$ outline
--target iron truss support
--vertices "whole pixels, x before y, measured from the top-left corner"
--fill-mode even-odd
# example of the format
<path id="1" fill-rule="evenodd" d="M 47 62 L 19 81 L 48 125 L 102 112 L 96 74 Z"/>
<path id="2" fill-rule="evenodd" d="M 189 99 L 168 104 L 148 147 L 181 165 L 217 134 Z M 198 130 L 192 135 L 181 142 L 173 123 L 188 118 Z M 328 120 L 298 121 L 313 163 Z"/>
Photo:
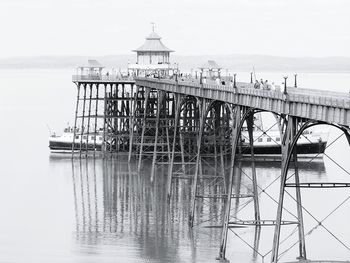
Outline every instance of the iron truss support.
<path id="1" fill-rule="evenodd" d="M 190 226 L 203 226 L 203 223 L 209 223 L 209 227 L 213 227 L 215 223 L 214 218 L 218 221 L 215 225 L 221 225 L 221 221 L 224 213 L 224 203 L 227 198 L 226 179 L 228 175 L 226 173 L 227 169 L 225 160 L 230 154 L 230 141 L 229 137 L 232 106 L 228 104 L 217 101 L 211 101 L 209 100 L 202 117 L 203 124 L 200 141 L 198 140 L 201 146 L 197 154 L 197 159 L 199 155 L 199 164 L 203 171 L 198 174 L 198 170 L 195 175 L 191 199 L 192 207 L 190 221 Z M 199 215 L 195 225 L 194 222 L 195 213 Z"/>

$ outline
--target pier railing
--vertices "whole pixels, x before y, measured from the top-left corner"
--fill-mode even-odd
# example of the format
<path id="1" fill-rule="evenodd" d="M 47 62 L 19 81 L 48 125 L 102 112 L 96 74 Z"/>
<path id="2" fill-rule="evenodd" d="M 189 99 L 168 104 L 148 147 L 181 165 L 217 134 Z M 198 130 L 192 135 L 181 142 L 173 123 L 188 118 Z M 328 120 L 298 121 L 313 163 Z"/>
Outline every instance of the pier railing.
<path id="1" fill-rule="evenodd" d="M 296 116 L 349 126 L 350 124 L 350 94 L 340 92 L 326 91 L 289 87 L 286 88 L 286 92 L 280 89 L 272 90 L 255 89 L 253 84 L 237 82 L 235 87 L 228 85 L 221 85 L 201 84 L 195 81 L 162 79 L 151 78 L 135 77 L 136 85 L 157 89 L 180 94 L 184 94 L 204 98 L 218 100 L 239 105 L 254 107 L 263 110 Z"/>
<path id="2" fill-rule="evenodd" d="M 90 82 L 133 82 L 134 80 L 135 79 L 131 76 L 110 75 L 103 74 L 103 75 L 92 74 L 88 74 L 86 75 L 73 75 L 72 77 L 72 81 L 75 82 L 85 81 Z"/>

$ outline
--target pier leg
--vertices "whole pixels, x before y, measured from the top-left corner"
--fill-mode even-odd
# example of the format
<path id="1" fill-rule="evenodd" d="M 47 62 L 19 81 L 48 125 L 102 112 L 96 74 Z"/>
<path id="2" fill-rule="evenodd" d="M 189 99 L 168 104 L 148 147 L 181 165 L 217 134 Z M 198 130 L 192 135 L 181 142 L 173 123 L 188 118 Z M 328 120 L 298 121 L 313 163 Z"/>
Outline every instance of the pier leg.
<path id="1" fill-rule="evenodd" d="M 145 88 L 145 92 L 146 92 L 145 96 L 144 107 L 144 114 L 142 124 L 142 130 L 140 146 L 139 152 L 138 167 L 138 172 L 142 171 L 141 170 L 142 158 L 143 154 L 143 150 L 144 136 L 146 127 L 147 113 L 148 102 L 150 93 L 150 89 L 149 88 Z"/>
<path id="2" fill-rule="evenodd" d="M 80 84 L 77 84 L 77 97 L 75 113 L 75 118 L 73 130 L 73 134 L 72 149 L 72 158 L 74 157 L 75 143 L 75 139 L 77 127 L 78 112 L 80 96 Z"/>
<path id="3" fill-rule="evenodd" d="M 82 118 L 81 127 L 80 135 L 81 133 L 80 141 L 80 145 L 79 149 L 80 151 L 79 155 L 81 158 L 82 152 L 82 145 L 83 141 L 84 127 L 85 113 L 86 97 L 86 85 L 88 84 L 84 84 L 83 86 L 84 90 L 83 101 Z"/>
<path id="4" fill-rule="evenodd" d="M 166 133 L 167 147 L 167 155 L 169 161 L 171 159 L 170 144 L 169 130 L 170 120 L 166 120 L 165 123 L 166 127 L 165 129 Z"/>
<path id="5" fill-rule="evenodd" d="M 104 84 L 104 105 L 103 122 L 103 142 L 101 146 L 101 150 L 103 153 L 103 155 L 106 151 L 107 144 L 106 141 L 106 133 L 108 132 L 107 129 L 106 117 L 107 111 L 107 84 Z"/>
<path id="6" fill-rule="evenodd" d="M 227 197 L 225 205 L 225 211 L 223 220 L 223 224 L 220 243 L 219 255 L 218 259 L 226 262 L 226 257 L 225 253 L 226 253 L 227 238 L 229 225 L 231 206 L 231 201 L 233 181 L 236 151 L 239 134 L 240 133 L 241 111 L 239 106 L 237 106 L 236 111 L 231 113 L 233 120 L 233 124 L 231 138 L 231 158 L 230 171 L 228 185 L 227 193 Z"/>
<path id="7" fill-rule="evenodd" d="M 96 141 L 98 133 L 97 129 L 98 115 L 98 108 L 99 92 L 99 84 L 96 84 L 96 89 L 95 106 L 95 117 L 94 134 L 94 157 L 96 153 Z"/>
<path id="8" fill-rule="evenodd" d="M 280 190 L 278 206 L 277 211 L 277 216 L 274 235 L 272 251 L 271 252 L 271 263 L 278 263 L 278 255 L 281 226 L 282 218 L 283 206 L 285 187 L 288 169 L 288 160 L 287 158 L 290 146 L 290 143 L 292 139 L 293 123 L 293 117 L 290 117 L 288 121 L 287 128 L 282 143 L 282 163 L 281 168 L 282 172 L 281 177 Z"/>
<path id="9" fill-rule="evenodd" d="M 187 173 L 186 172 L 185 161 L 185 155 L 184 140 L 184 136 L 182 132 L 179 127 L 179 131 L 180 145 L 181 154 L 182 170 L 183 174 Z"/>
<path id="10" fill-rule="evenodd" d="M 224 195 L 226 192 L 226 186 L 225 171 L 224 152 L 224 128 L 225 130 L 223 115 L 222 117 L 223 113 L 220 109 L 220 113 L 219 111 L 218 116 L 220 118 L 219 127 L 219 136 L 220 146 L 219 144 L 220 157 L 221 175 L 223 179 Z M 222 107 L 218 108 L 221 109 L 221 108 Z"/>
<path id="11" fill-rule="evenodd" d="M 88 156 L 89 146 L 89 139 L 90 129 L 91 115 L 91 111 L 92 95 L 92 90 L 93 88 L 91 83 L 89 86 L 90 90 L 89 99 L 88 111 L 88 115 L 87 118 L 88 116 L 87 132 L 86 149 L 85 155 L 86 157 Z"/>
<path id="12" fill-rule="evenodd" d="M 221 126 L 217 125 L 217 122 L 217 116 L 213 115 L 212 118 L 214 123 L 213 126 L 213 134 L 214 140 L 213 144 L 214 150 L 214 164 L 215 174 L 217 177 L 218 173 L 218 161 L 217 144 L 217 129 Z M 215 116 L 216 118 L 215 120 L 214 117 Z M 215 110 L 216 112 L 216 109 Z"/>
<path id="13" fill-rule="evenodd" d="M 253 254 L 253 258 L 255 261 L 258 255 L 260 239 L 261 231 L 261 225 L 256 225 L 255 227 L 254 244 Z"/>
<path id="14" fill-rule="evenodd" d="M 159 130 L 160 116 L 163 102 L 164 94 L 162 91 L 158 91 L 157 94 L 158 94 L 157 103 L 157 109 L 156 122 L 155 137 L 153 153 L 152 167 L 151 170 L 151 180 L 154 178 L 155 166 L 157 159 L 158 144 Z"/>
<path id="15" fill-rule="evenodd" d="M 129 117 L 130 121 L 130 135 L 129 146 L 128 163 L 129 161 L 130 163 L 133 150 L 134 131 L 135 120 L 136 116 L 137 100 L 138 97 L 139 87 L 137 86 L 134 99 L 134 103 L 131 105 L 132 109 L 132 116 Z"/>
<path id="16" fill-rule="evenodd" d="M 173 136 L 172 149 L 170 163 L 168 172 L 167 187 L 167 201 L 170 202 L 171 192 L 172 181 L 173 169 L 175 154 L 176 139 L 178 126 L 180 111 L 180 103 L 181 103 L 179 95 L 175 95 L 175 116 L 174 131 Z M 180 139 L 180 144 L 181 142 L 181 137 Z"/>
<path id="17" fill-rule="evenodd" d="M 253 187 L 254 211 L 255 209 L 254 217 L 257 224 L 260 224 L 260 213 L 258 196 L 258 192 L 257 181 L 255 164 L 254 147 L 253 128 L 254 123 L 253 114 L 250 114 L 247 119 L 247 125 L 249 136 L 249 141 L 251 152 L 251 158 L 252 178 Z"/>
<path id="18" fill-rule="evenodd" d="M 298 224 L 299 245 L 299 255 L 298 259 L 306 260 L 306 245 L 305 241 L 304 224 L 303 218 L 302 203 L 301 192 L 300 187 L 298 187 L 300 183 L 299 176 L 298 163 L 297 150 L 297 146 L 296 144 L 293 150 L 294 171 L 294 172 L 296 187 L 296 192 L 297 210 L 299 225 Z M 295 124 L 293 136 L 295 137 L 297 124 Z"/>
<path id="19" fill-rule="evenodd" d="M 200 163 L 201 155 L 201 147 L 203 131 L 204 127 L 205 117 L 206 108 L 205 105 L 205 101 L 200 101 L 199 104 L 200 113 L 199 114 L 199 122 L 200 120 L 199 131 L 197 141 L 197 153 L 195 169 L 194 181 L 193 181 L 191 193 L 191 207 L 189 219 L 189 223 L 190 227 L 193 227 L 195 210 L 196 199 L 197 191 L 197 187 L 199 170 L 201 162 Z"/>

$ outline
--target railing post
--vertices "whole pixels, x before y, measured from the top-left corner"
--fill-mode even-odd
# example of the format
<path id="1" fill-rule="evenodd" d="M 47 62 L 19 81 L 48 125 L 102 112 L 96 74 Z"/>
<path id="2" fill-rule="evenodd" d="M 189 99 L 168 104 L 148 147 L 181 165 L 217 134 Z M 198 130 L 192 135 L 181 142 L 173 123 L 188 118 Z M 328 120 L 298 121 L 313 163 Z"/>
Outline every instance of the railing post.
<path id="1" fill-rule="evenodd" d="M 253 81 L 253 72 L 250 72 L 250 82 L 252 85 Z"/>
<path id="2" fill-rule="evenodd" d="M 234 85 L 233 83 L 235 89 L 236 87 L 236 75 L 238 74 L 234 73 L 233 76 L 234 74 Z"/>

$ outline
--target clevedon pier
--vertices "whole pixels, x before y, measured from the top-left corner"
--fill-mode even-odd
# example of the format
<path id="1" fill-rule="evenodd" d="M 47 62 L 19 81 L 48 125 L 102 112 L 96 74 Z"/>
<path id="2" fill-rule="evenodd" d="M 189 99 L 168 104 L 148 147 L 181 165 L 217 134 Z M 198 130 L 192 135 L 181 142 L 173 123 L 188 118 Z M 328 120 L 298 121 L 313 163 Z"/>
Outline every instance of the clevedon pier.
<path id="1" fill-rule="evenodd" d="M 258 230 L 269 226 L 274 228 L 273 241 L 268 255 L 272 262 L 280 262 L 281 245 L 284 241 L 280 237 L 286 225 L 295 225 L 295 232 L 298 237 L 298 254 L 294 256 L 300 260 L 307 259 L 307 243 L 305 239 L 308 234 L 304 229 L 303 215 L 308 212 L 303 209 L 301 190 L 305 188 L 334 189 L 350 187 L 350 182 L 311 182 L 300 178 L 298 167 L 298 139 L 305 137 L 310 128 L 319 125 L 328 125 L 338 128 L 350 144 L 350 94 L 297 87 L 296 78 L 285 82 L 279 89 L 267 90 L 254 88 L 253 75 L 242 76 L 234 74 L 224 75 L 213 60 L 194 74 L 180 72 L 177 65 L 173 66 L 169 61 L 170 50 L 165 47 L 156 33 L 152 32 L 142 47 L 137 50 L 137 63 L 129 66 L 128 74 L 121 74 L 106 70 L 96 61 L 90 61 L 87 65 L 79 67 L 72 79 L 77 88 L 74 134 L 72 158 L 94 158 L 102 155 L 105 159 L 121 154 L 127 155 L 128 160 L 136 162 L 139 172 L 147 161 L 152 164 L 151 174 L 154 178 L 157 165 L 167 165 L 166 184 L 168 203 L 174 202 L 172 197 L 173 185 L 186 179 L 191 188 L 190 212 L 188 216 L 189 229 L 206 222 L 199 222 L 198 213 L 205 213 L 205 206 L 211 206 L 222 212 L 222 217 L 216 227 L 221 229 L 221 237 L 217 260 L 226 261 L 226 245 L 229 231 L 238 227 L 254 227 Z M 274 218 L 262 218 L 258 199 L 267 190 L 258 185 L 259 176 L 255 167 L 259 154 L 254 149 L 257 116 L 263 113 L 269 113 L 275 120 L 272 126 L 259 130 L 261 136 L 276 144 L 281 149 L 276 153 L 282 175 L 278 177 L 279 195 L 275 200 L 277 209 Z M 241 199 L 253 203 L 252 219 L 240 220 L 232 214 L 231 207 Z M 294 200 L 295 210 L 292 221 L 283 217 L 291 212 L 285 209 L 285 198 L 289 187 L 294 189 L 287 194 Z M 232 186 L 239 176 L 245 178 L 250 182 L 249 191 L 242 193 Z M 242 159 L 249 165 L 250 172 L 243 175 L 240 169 Z M 273 126 L 278 129 L 280 137 L 269 138 L 269 129 Z M 247 77 L 248 82 L 239 82 L 242 77 Z M 217 82 L 217 78 L 224 81 Z"/>

